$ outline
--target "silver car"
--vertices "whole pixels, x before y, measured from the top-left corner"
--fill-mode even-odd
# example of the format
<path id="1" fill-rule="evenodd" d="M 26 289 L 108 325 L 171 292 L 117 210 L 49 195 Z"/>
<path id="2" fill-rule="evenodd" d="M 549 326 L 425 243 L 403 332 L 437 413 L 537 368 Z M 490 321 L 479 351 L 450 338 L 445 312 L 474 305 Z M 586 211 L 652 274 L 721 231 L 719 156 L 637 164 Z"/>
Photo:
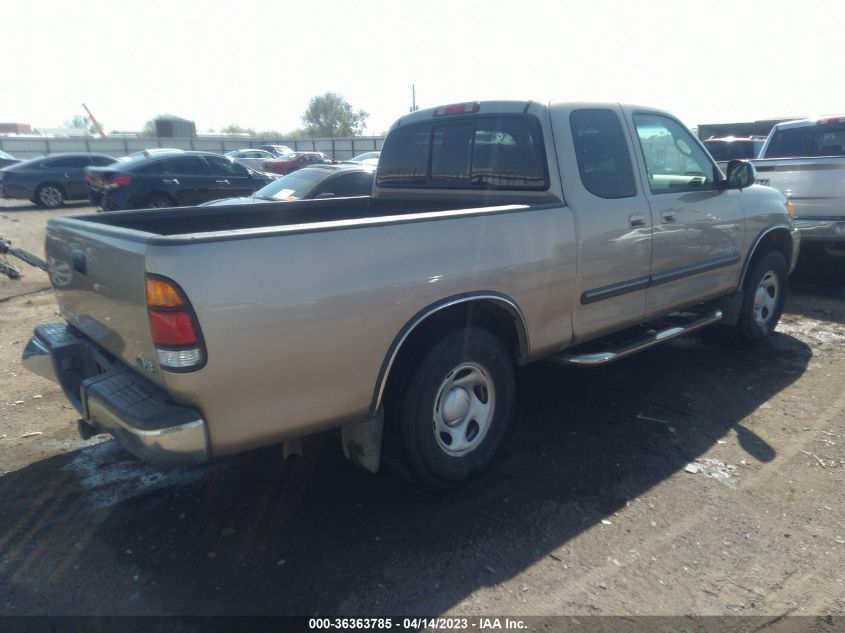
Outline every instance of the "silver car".
<path id="1" fill-rule="evenodd" d="M 267 151 L 258 149 L 241 149 L 228 152 L 224 154 L 251 168 L 258 171 L 263 171 L 263 165 L 265 161 L 274 159 L 276 156 Z"/>

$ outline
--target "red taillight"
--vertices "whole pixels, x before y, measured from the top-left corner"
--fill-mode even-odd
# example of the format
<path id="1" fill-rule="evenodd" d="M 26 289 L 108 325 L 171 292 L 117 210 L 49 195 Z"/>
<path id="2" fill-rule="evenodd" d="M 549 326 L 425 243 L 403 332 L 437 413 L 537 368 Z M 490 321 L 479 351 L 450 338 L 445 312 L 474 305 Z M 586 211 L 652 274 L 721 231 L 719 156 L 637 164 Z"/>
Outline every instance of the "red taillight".
<path id="1" fill-rule="evenodd" d="M 480 102 L 468 102 L 466 103 L 453 104 L 437 108 L 434 113 L 434 116 L 444 116 L 460 114 L 474 113 L 479 111 L 480 106 Z"/>
<path id="2" fill-rule="evenodd" d="M 121 174 L 116 176 L 115 176 L 108 179 L 107 184 L 110 187 L 119 187 L 128 185 L 132 182 L 133 178 L 131 175 L 125 174 Z"/>
<path id="3" fill-rule="evenodd" d="M 186 311 L 176 311 L 168 312 L 149 310 L 149 317 L 154 343 L 158 345 L 173 346 L 195 345 L 199 340 L 191 314 Z"/>
<path id="4" fill-rule="evenodd" d="M 205 360 L 205 351 L 199 326 L 196 316 L 185 294 L 173 281 L 163 277 L 148 274 L 145 281 L 148 314 L 152 337 L 159 359 L 159 365 L 164 369 L 171 371 L 192 371 L 201 367 Z"/>

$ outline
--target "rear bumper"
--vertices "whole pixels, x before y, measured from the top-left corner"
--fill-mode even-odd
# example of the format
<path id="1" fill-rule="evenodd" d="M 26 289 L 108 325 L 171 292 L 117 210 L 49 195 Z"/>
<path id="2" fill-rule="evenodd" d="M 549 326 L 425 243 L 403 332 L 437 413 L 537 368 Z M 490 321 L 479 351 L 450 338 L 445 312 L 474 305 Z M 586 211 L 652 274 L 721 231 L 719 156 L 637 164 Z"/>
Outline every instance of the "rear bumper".
<path id="1" fill-rule="evenodd" d="M 0 198 L 7 199 L 20 199 L 31 200 L 34 196 L 34 192 L 24 187 L 15 184 L 11 182 L 4 181 L 0 186 Z"/>
<path id="2" fill-rule="evenodd" d="M 57 382 L 88 424 L 100 431 L 110 433 L 129 451 L 143 461 L 155 466 L 167 466 L 204 462 L 210 455 L 206 422 L 198 411 L 171 403 L 167 392 L 102 350 L 88 338 L 62 323 L 49 323 L 37 327 L 23 353 L 22 362 L 27 369 L 41 376 Z"/>
<path id="3" fill-rule="evenodd" d="M 796 227 L 799 230 L 804 241 L 836 242 L 841 241 L 845 242 L 845 218 L 796 218 L 794 222 Z"/>

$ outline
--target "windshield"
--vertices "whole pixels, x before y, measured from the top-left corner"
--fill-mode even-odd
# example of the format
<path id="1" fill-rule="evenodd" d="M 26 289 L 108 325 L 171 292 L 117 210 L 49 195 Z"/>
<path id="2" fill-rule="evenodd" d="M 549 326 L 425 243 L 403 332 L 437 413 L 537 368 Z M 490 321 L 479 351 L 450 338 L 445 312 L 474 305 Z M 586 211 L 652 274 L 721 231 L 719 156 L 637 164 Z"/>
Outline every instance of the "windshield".
<path id="1" fill-rule="evenodd" d="M 10 155 L 2 151 L 0 151 L 0 159 L 12 159 L 14 158 Z"/>
<path id="2" fill-rule="evenodd" d="M 728 161 L 734 159 L 747 159 L 756 158 L 760 145 L 750 140 L 739 140 L 731 141 L 713 140 L 711 141 L 704 141 L 705 146 L 713 158 L 718 161 Z"/>
<path id="3" fill-rule="evenodd" d="M 380 152 L 368 152 L 356 156 L 350 159 L 349 162 L 362 162 L 367 160 L 378 159 L 380 155 Z"/>
<path id="4" fill-rule="evenodd" d="M 766 158 L 838 156 L 845 155 L 845 123 L 835 122 L 777 129 L 774 134 L 766 151 Z"/>
<path id="5" fill-rule="evenodd" d="M 257 192 L 254 198 L 274 200 L 301 200 L 321 181 L 334 172 L 323 169 L 310 169 L 306 168 L 294 172 L 272 182 Z"/>

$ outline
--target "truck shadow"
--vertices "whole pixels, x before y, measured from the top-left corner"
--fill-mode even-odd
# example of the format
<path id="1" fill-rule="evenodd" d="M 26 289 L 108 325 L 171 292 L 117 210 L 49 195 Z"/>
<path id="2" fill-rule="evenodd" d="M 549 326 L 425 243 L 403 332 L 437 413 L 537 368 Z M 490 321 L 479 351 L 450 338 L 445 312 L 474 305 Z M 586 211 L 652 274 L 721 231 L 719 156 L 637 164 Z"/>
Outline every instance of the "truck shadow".
<path id="1" fill-rule="evenodd" d="M 760 348 L 729 352 L 713 333 L 680 339 L 607 368 L 577 370 L 538 364 L 519 371 L 516 419 L 498 460 L 483 477 L 449 494 L 427 492 L 390 475 L 372 476 L 344 463 L 335 437 L 324 435 L 309 441 L 310 455 L 285 463 L 277 446 L 196 469 L 161 474 L 141 466 L 108 443 L 40 462 L 0 478 L 0 613 L 175 614 L 440 614 L 480 588 L 505 582 L 540 561 L 562 564 L 551 555 L 702 455 L 733 428 L 752 463 L 779 459 L 769 442 L 741 425 L 744 418 L 800 377 L 812 356 L 811 348 L 789 335 L 777 335 Z M 107 493 L 128 477 L 142 494 Z"/>
<path id="2" fill-rule="evenodd" d="M 834 322 L 845 326 L 845 257 L 828 256 L 814 244 L 803 245 L 797 268 L 790 277 L 789 311 L 817 320 Z"/>
<path id="3" fill-rule="evenodd" d="M 0 215 L 6 212 L 39 211 L 43 212 L 58 211 L 62 209 L 68 210 L 81 209 L 86 208 L 91 206 L 88 201 L 76 201 L 66 202 L 60 209 L 48 209 L 27 201 L 20 200 L 8 205 L 0 205 Z"/>

